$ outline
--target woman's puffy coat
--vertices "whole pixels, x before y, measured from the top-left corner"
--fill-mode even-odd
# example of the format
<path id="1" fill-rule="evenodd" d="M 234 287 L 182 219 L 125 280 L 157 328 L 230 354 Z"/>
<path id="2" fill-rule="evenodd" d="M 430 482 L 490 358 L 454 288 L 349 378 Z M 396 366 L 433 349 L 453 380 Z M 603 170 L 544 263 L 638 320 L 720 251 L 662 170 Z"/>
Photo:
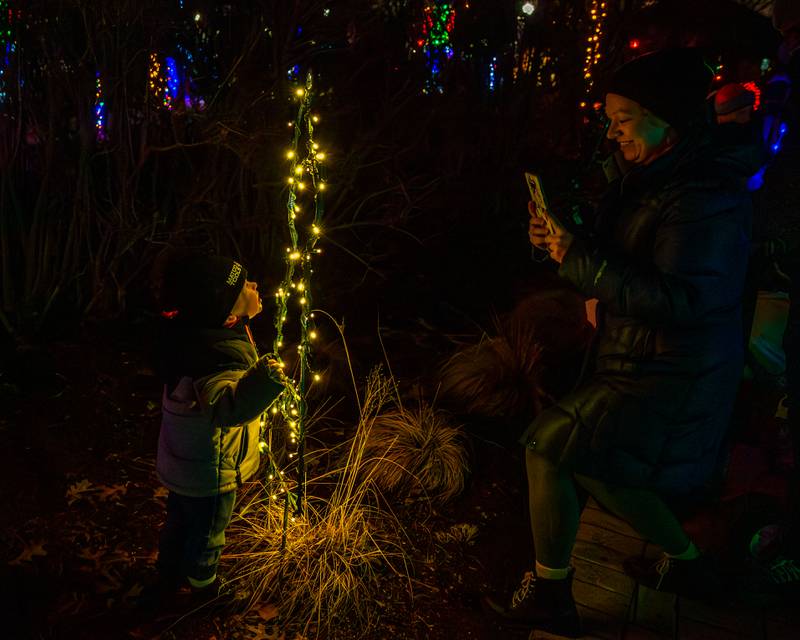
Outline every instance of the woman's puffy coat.
<path id="1" fill-rule="evenodd" d="M 712 472 L 730 417 L 743 366 L 740 305 L 748 255 L 751 205 L 745 179 L 753 172 L 744 149 L 715 147 L 708 142 L 694 144 L 687 140 L 648 166 L 635 168 L 613 184 L 598 211 L 590 237 L 574 239 L 558 273 L 573 284 L 588 298 L 599 298 L 599 320 L 590 375 L 570 394 L 539 415 L 523 436 L 526 445 L 555 461 L 569 464 L 576 472 L 621 485 L 650 488 L 665 494 L 684 494 L 702 486 Z"/>

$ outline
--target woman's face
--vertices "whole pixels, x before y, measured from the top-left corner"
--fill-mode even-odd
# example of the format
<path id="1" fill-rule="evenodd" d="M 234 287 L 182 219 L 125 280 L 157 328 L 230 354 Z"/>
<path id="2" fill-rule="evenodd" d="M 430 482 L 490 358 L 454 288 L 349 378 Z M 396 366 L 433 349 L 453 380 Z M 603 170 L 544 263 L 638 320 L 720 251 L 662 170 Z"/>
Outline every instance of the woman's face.
<path id="1" fill-rule="evenodd" d="M 673 142 L 670 137 L 671 128 L 666 122 L 645 109 L 636 102 L 620 95 L 609 93 L 606 97 L 605 111 L 610 123 L 606 137 L 619 143 L 622 152 L 626 161 L 635 164 L 647 164 L 666 151 Z"/>

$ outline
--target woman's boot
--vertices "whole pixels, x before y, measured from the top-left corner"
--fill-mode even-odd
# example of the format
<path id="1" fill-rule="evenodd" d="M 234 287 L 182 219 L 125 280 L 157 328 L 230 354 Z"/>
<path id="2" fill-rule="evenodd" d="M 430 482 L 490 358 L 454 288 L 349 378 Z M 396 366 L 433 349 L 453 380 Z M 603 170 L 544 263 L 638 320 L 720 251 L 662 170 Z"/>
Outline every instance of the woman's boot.
<path id="1" fill-rule="evenodd" d="M 574 570 L 570 569 L 568 577 L 560 580 L 550 580 L 536 577 L 533 572 L 526 572 L 519 587 L 513 593 L 510 603 L 505 604 L 498 598 L 487 596 L 483 598 L 483 603 L 488 610 L 501 618 L 502 624 L 509 626 L 538 629 L 573 638 L 581 636 L 580 620 L 572 594 L 572 585 Z"/>

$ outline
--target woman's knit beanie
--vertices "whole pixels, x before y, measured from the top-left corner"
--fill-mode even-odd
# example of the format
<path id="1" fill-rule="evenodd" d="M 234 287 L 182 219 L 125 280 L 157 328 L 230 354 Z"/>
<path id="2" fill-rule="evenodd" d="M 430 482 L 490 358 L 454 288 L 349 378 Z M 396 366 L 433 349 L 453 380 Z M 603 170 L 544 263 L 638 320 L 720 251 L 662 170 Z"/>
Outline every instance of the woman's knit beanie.
<path id="1" fill-rule="evenodd" d="M 699 51 L 692 48 L 676 48 L 653 52 L 635 58 L 619 68 L 605 85 L 605 92 L 620 95 L 636 102 L 678 130 L 684 129 L 694 122 L 702 120 L 705 114 L 706 99 L 713 75 L 711 68 L 707 65 Z"/>

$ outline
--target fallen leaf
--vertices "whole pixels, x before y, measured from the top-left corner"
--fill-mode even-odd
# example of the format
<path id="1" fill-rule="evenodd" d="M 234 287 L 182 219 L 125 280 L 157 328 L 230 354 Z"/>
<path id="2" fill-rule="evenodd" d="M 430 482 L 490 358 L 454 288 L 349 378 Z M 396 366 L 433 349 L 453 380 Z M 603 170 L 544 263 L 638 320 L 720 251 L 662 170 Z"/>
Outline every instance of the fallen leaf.
<path id="1" fill-rule="evenodd" d="M 77 500 L 84 496 L 85 494 L 94 490 L 92 483 L 87 478 L 80 481 L 69 486 L 65 496 L 68 501 L 68 505 L 72 505 Z"/>
<path id="2" fill-rule="evenodd" d="M 141 595 L 143 589 L 143 585 L 139 583 L 136 583 L 128 589 L 122 597 L 123 601 L 132 599 L 136 598 Z"/>
<path id="3" fill-rule="evenodd" d="M 267 603 L 262 605 L 255 610 L 259 617 L 266 622 L 267 622 L 275 618 L 279 615 L 279 611 L 277 606 L 271 603 Z"/>
<path id="4" fill-rule="evenodd" d="M 169 495 L 169 490 L 165 487 L 161 486 L 157 488 L 154 491 L 153 497 L 157 499 L 160 498 L 165 498 Z"/>
<path id="5" fill-rule="evenodd" d="M 77 557 L 93 564 L 92 570 L 99 570 L 101 566 L 101 562 L 100 561 L 107 551 L 107 547 L 102 547 L 94 551 L 86 548 L 81 550 Z"/>
<path id="6" fill-rule="evenodd" d="M 249 631 L 248 638 L 251 640 L 267 640 L 266 629 L 264 624 L 260 623 L 255 626 L 247 624 L 245 628 Z"/>
<path id="7" fill-rule="evenodd" d="M 120 495 L 124 495 L 127 491 L 127 485 L 123 484 L 115 484 L 117 485 L 107 486 L 101 485 L 97 487 L 98 496 L 101 501 L 104 501 L 110 498 L 118 500 Z"/>
<path id="8" fill-rule="evenodd" d="M 98 573 L 104 580 L 95 585 L 95 593 L 102 594 L 118 590 L 122 587 L 122 582 L 120 578 L 107 568 L 104 568 Z"/>
<path id="9" fill-rule="evenodd" d="M 44 548 L 45 541 L 33 541 L 25 547 L 18 557 L 12 560 L 7 564 L 14 565 L 19 565 L 23 562 L 30 562 L 33 556 L 48 556 L 47 552 Z"/>
<path id="10" fill-rule="evenodd" d="M 65 617 L 74 615 L 80 612 L 87 603 L 87 596 L 83 593 L 73 592 L 60 597 L 55 610 L 59 617 Z"/>

